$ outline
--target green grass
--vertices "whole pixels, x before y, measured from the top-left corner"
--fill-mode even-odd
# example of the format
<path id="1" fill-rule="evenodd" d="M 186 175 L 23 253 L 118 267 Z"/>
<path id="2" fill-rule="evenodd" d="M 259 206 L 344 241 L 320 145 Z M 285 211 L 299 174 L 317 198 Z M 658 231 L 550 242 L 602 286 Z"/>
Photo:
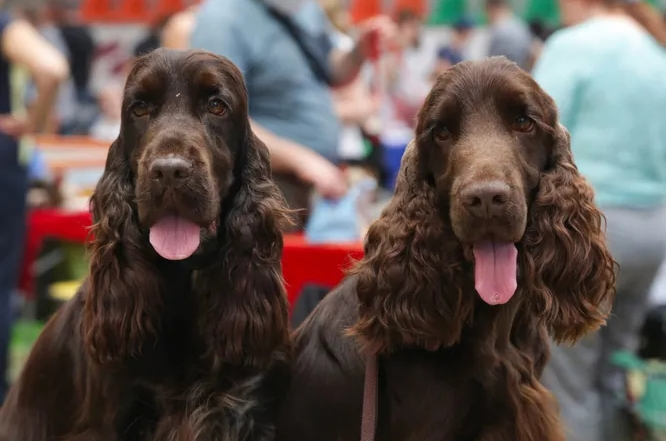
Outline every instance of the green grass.
<path id="1" fill-rule="evenodd" d="M 33 345 L 43 328 L 44 324 L 36 321 L 23 320 L 19 320 L 13 327 L 11 343 L 10 344 L 10 353 L 9 380 L 14 381 L 17 377 L 28 356 Z"/>

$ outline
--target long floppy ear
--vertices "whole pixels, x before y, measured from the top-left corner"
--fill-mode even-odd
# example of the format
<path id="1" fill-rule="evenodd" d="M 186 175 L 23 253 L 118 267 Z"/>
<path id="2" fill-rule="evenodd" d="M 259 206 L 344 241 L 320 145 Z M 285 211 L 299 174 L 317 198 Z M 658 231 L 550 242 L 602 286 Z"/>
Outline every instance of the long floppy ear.
<path id="1" fill-rule="evenodd" d="M 94 222 L 92 229 L 93 238 L 89 245 L 90 261 L 89 289 L 86 296 L 82 324 L 82 333 L 91 356 L 99 363 L 121 362 L 125 357 L 138 355 L 147 338 L 157 333 L 160 301 L 159 289 L 161 284 L 155 268 L 144 255 L 145 245 L 141 241 L 134 203 L 135 196 L 133 178 L 119 137 L 110 147 L 104 172 L 91 198 L 91 206 Z"/>
<path id="2" fill-rule="evenodd" d="M 557 124 L 554 136 L 554 141 L 550 167 L 541 177 L 537 196 L 531 211 L 524 243 L 525 248 L 523 268 L 535 292 L 530 293 L 528 300 L 536 304 L 538 314 L 543 316 L 557 342 L 574 342 L 588 332 L 597 329 L 605 323 L 615 292 L 615 273 L 616 265 L 605 243 L 605 219 L 594 203 L 594 191 L 577 170 L 572 157 L 569 134 L 562 125 Z"/>
<path id="3" fill-rule="evenodd" d="M 281 261 L 283 245 L 282 230 L 288 219 L 288 212 L 282 194 L 271 178 L 269 153 L 266 146 L 249 130 L 243 150 L 237 159 L 236 188 L 223 203 L 223 236 L 224 244 L 218 261 L 211 268 L 198 272 L 195 282 L 195 290 L 203 303 L 200 326 L 208 349 L 216 362 L 262 369 L 270 363 L 276 349 L 288 345 L 288 305 L 283 285 Z"/>
<path id="4" fill-rule="evenodd" d="M 463 261 L 462 250 L 437 207 L 435 189 L 427 180 L 420 162 L 418 148 L 413 143 L 408 148 L 403 158 L 395 195 L 378 220 L 371 225 L 366 238 L 364 259 L 350 272 L 356 277 L 356 290 L 360 305 L 358 322 L 350 329 L 350 334 L 358 337 L 369 352 L 376 354 L 390 352 L 401 346 L 418 346 L 430 349 L 453 344 L 459 340 L 464 323 L 472 311 L 473 303 L 466 300 L 474 298 L 463 293 L 473 290 L 473 280 L 466 276 L 459 262 Z"/>

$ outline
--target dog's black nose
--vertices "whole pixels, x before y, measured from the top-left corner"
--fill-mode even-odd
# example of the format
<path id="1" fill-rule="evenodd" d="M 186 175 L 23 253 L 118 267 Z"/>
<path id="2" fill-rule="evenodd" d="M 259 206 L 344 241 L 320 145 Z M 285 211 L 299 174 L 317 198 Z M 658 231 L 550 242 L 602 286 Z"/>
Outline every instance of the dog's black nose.
<path id="1" fill-rule="evenodd" d="M 180 185 L 190 176 L 192 167 L 191 163 L 180 157 L 155 158 L 150 167 L 150 174 L 152 178 L 158 181 L 162 186 L 176 186 Z"/>
<path id="2" fill-rule="evenodd" d="M 475 216 L 483 218 L 490 218 L 503 215 L 506 209 L 507 204 L 510 198 L 511 190 L 507 184 L 499 181 L 494 181 L 490 182 L 473 184 L 464 189 L 461 194 L 462 202 L 467 210 Z"/>

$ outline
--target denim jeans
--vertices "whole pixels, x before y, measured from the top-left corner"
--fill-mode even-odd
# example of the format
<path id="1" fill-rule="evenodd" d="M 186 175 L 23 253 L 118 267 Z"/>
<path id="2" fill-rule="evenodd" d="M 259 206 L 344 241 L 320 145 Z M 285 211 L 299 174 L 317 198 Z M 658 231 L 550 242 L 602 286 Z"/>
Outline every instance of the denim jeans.
<path id="1" fill-rule="evenodd" d="M 16 144 L 8 140 L 6 136 L 0 134 L 0 405 L 4 399 L 7 390 L 6 377 L 8 369 L 8 352 L 13 318 L 12 309 L 12 296 L 16 288 L 22 255 L 25 243 L 27 174 L 25 168 L 18 164 Z"/>

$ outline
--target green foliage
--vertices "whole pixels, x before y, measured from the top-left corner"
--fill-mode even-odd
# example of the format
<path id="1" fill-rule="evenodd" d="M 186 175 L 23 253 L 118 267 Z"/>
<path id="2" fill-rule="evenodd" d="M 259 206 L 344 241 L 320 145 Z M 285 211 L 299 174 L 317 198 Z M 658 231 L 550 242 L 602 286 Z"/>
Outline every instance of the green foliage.
<path id="1" fill-rule="evenodd" d="M 468 0 L 434 0 L 432 6 L 432 12 L 429 18 L 428 23 L 432 25 L 451 25 L 465 14 L 475 19 L 480 25 L 486 22 L 485 13 L 483 9 L 484 2 L 483 0 L 471 2 Z M 558 0 L 525 0 L 523 4 L 517 4 L 517 0 L 513 2 L 516 13 L 529 21 L 534 20 L 540 20 L 550 26 L 558 26 L 560 23 L 560 16 Z M 662 0 L 648 0 L 651 2 L 658 2 Z"/>

